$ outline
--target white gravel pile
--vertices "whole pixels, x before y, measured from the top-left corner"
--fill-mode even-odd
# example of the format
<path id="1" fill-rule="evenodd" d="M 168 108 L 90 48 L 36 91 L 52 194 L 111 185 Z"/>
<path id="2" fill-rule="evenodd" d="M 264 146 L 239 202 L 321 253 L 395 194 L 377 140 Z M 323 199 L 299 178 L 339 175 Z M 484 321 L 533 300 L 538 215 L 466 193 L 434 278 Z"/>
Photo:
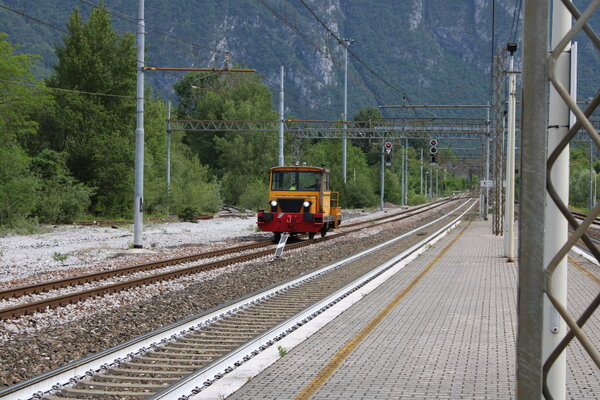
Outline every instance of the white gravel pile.
<path id="1" fill-rule="evenodd" d="M 255 215 L 239 217 L 217 218 L 190 223 L 165 223 L 144 225 L 143 246 L 152 250 L 152 255 L 130 251 L 133 240 L 133 226 L 64 226 L 50 227 L 50 233 L 2 238 L 2 263 L 0 267 L 0 289 L 59 278 L 132 264 L 154 258 L 170 258 L 186 252 L 196 252 L 231 246 L 244 241 L 265 240 L 271 237 L 271 233 L 257 232 Z M 75 320 L 84 315 L 90 315 L 100 310 L 105 311 L 136 302 L 143 301 L 157 295 L 209 279 L 245 265 L 241 263 L 235 267 L 226 267 L 216 271 L 209 271 L 147 286 L 88 300 L 64 307 L 0 322 L 0 343 L 9 339 L 13 334 L 34 333 L 56 324 Z M 87 286 L 97 287 L 99 283 L 91 283 L 80 286 L 67 288 L 0 301 L 0 308 L 6 308 L 25 302 L 82 290 Z M 366 218 L 375 218 L 384 212 L 346 211 L 345 218 L 357 221 Z M 132 278 L 128 275 L 101 282 L 101 286 L 121 280 Z M 165 269 L 180 269 L 183 265 L 176 265 Z M 151 274 L 157 271 L 141 272 L 141 274 Z M 367 236 L 364 232 L 358 233 Z"/>
<path id="2" fill-rule="evenodd" d="M 145 222 L 143 232 L 143 242 L 144 250 L 150 250 L 150 254 L 139 253 L 131 249 L 134 241 L 133 232 L 133 225 L 103 226 L 64 226 L 48 227 L 49 233 L 21 236 L 12 236 L 0 238 L 0 291 L 4 288 L 29 284 L 33 281 L 47 281 L 63 278 L 67 276 L 94 272 L 101 269 L 112 268 L 151 258 L 161 258 L 177 256 L 176 252 L 186 248 L 206 251 L 229 246 L 237 243 L 269 239 L 273 234 L 258 231 L 255 214 L 248 214 L 243 216 L 223 217 L 197 221 L 197 223 L 185 222 L 153 223 Z M 352 219 L 356 221 L 366 218 L 374 218 L 385 213 L 375 211 L 349 210 L 344 213 L 344 220 Z"/>
<path id="3" fill-rule="evenodd" d="M 0 287 L 13 285 L 8 283 L 30 276 L 80 268 L 82 273 L 88 272 L 91 265 L 106 263 L 112 264 L 146 255 L 137 253 L 131 250 L 134 241 L 132 225 L 120 225 L 115 227 L 105 226 L 64 226 L 50 227 L 51 232 L 24 236 L 12 236 L 0 238 Z M 190 246 L 211 246 L 234 241 L 255 240 L 261 237 L 268 238 L 269 234 L 256 231 L 256 216 L 217 218 L 201 220 L 196 223 L 185 222 L 169 223 L 148 223 L 144 224 L 143 243 L 144 249 L 150 250 L 159 254 L 173 252 L 174 248 Z M 51 274 L 45 278 L 52 279 Z"/>

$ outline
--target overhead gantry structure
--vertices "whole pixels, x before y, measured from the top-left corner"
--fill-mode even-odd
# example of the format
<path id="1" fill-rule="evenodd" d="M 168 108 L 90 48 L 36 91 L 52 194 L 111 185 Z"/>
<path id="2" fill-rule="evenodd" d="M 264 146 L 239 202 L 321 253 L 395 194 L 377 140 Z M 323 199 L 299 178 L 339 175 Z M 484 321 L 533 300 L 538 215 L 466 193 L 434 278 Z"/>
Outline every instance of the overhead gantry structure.
<path id="1" fill-rule="evenodd" d="M 401 119 L 377 121 L 283 120 L 284 131 L 288 133 L 297 145 L 296 139 L 344 139 L 367 140 L 378 142 L 406 140 L 428 140 L 435 138 L 440 141 L 445 149 L 454 151 L 453 157 L 449 157 L 444 153 L 438 155 L 440 166 L 453 168 L 458 164 L 469 170 L 483 170 L 487 161 L 485 143 L 490 131 L 488 120 L 480 119 L 456 119 L 429 118 L 425 119 Z M 256 133 L 278 133 L 281 121 L 277 120 L 174 120 L 168 119 L 168 130 L 173 131 L 229 132 Z"/>
<path id="2" fill-rule="evenodd" d="M 336 121 L 304 120 L 284 120 L 284 129 L 295 138 L 312 138 L 333 139 L 340 138 L 363 139 L 367 138 L 384 140 L 393 139 L 429 139 L 433 137 L 440 139 L 471 139 L 482 140 L 482 136 L 488 135 L 488 122 L 484 120 L 440 119 L 431 120 L 405 119 L 406 120 L 382 121 Z M 235 120 L 225 121 L 203 120 L 169 120 L 171 130 L 188 131 L 239 132 L 277 132 L 280 121 L 276 120 Z"/>

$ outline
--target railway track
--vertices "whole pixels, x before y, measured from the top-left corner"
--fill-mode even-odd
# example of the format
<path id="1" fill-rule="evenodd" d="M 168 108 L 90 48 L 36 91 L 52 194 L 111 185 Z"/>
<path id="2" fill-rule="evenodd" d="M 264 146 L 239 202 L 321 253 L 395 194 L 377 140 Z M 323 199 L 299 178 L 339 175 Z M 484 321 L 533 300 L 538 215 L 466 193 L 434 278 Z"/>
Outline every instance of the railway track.
<path id="1" fill-rule="evenodd" d="M 466 201 L 449 214 L 389 241 L 320 269 L 225 306 L 177 323 L 87 358 L 0 391 L 0 397 L 4 399 L 28 399 L 34 396 L 50 400 L 69 399 L 178 399 L 195 392 L 267 348 L 318 314 L 400 261 L 421 251 L 457 223 L 476 202 Z M 429 233 L 422 239 L 425 227 Z"/>
<path id="2" fill-rule="evenodd" d="M 271 241 L 265 241 L 208 252 L 105 271 L 26 286 L 7 289 L 0 292 L 0 300 L 12 299 L 24 296 L 50 292 L 65 288 L 75 288 L 79 285 L 101 282 L 108 279 L 139 273 L 145 271 L 156 271 L 151 274 L 69 293 L 21 303 L 0 309 L 0 319 L 9 319 L 28 314 L 75 303 L 93 297 L 117 292 L 162 281 L 178 278 L 196 273 L 269 256 L 273 253 Z M 336 234 L 309 241 L 304 241 L 288 244 L 286 249 L 294 249 L 347 235 L 361 229 L 366 225 L 371 227 L 404 219 L 430 211 L 457 199 L 448 199 L 431 204 L 424 205 L 398 213 L 347 225 Z M 190 265 L 178 269 L 161 271 L 159 270 L 176 265 L 182 265 L 208 259 L 236 253 L 245 253 L 240 255 L 206 263 Z"/>
<path id="3" fill-rule="evenodd" d="M 588 214 L 587 214 L 572 210 L 570 210 L 571 214 L 577 219 L 582 220 L 586 219 L 588 216 Z M 599 217 L 596 217 L 591 225 L 596 227 L 596 228 L 600 227 L 600 219 Z"/>

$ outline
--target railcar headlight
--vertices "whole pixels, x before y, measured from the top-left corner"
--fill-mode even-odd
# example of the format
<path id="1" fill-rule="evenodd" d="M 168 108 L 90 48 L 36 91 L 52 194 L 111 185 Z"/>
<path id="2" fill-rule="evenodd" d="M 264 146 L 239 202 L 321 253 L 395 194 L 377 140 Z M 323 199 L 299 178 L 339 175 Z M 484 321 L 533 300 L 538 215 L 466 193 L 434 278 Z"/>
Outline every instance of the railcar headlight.
<path id="1" fill-rule="evenodd" d="M 270 204 L 272 207 L 276 207 L 277 206 L 277 202 L 276 200 L 272 200 L 271 199 Z"/>
<path id="2" fill-rule="evenodd" d="M 311 203 L 308 201 L 304 201 L 303 203 L 303 207 L 306 208 L 308 208 L 309 207 Z"/>

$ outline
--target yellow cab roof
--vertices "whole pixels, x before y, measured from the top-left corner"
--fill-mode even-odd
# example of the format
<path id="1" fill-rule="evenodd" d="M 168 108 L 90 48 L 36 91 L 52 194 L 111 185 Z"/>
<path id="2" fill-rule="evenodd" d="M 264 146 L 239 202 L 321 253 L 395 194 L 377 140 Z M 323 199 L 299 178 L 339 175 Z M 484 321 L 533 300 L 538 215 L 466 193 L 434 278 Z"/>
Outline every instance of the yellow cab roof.
<path id="1" fill-rule="evenodd" d="M 277 167 L 273 167 L 272 166 L 271 171 L 304 171 L 325 172 L 329 172 L 326 168 L 307 166 L 279 166 Z"/>

